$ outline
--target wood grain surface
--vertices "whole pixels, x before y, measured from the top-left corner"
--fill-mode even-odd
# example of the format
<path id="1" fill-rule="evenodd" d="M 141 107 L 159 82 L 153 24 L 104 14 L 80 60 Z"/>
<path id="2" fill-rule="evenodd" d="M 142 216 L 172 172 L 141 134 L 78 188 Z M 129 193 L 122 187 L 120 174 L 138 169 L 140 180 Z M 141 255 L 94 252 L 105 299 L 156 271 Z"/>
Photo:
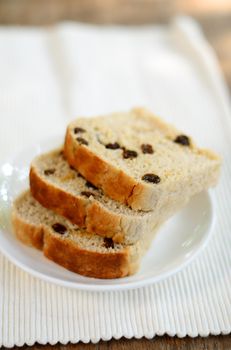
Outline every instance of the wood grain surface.
<path id="1" fill-rule="evenodd" d="M 143 338 L 139 340 L 133 339 L 128 340 L 128 339 L 123 338 L 119 340 L 112 340 L 108 342 L 104 342 L 102 341 L 97 344 L 85 344 L 81 343 L 75 344 L 65 345 L 58 344 L 54 346 L 46 345 L 34 345 L 32 348 L 34 350 L 110 350 L 155 350 L 231 350 L 231 336 L 212 336 L 205 338 L 191 338 L 187 337 L 181 339 L 174 337 L 163 336 L 165 337 L 155 337 L 154 339 L 150 340 Z M 19 348 L 15 347 L 14 350 L 30 350 L 31 348 L 27 346 L 23 346 L 25 347 Z M 3 350 L 7 350 L 5 347 Z"/>
<path id="2" fill-rule="evenodd" d="M 0 25 L 49 25 L 62 20 L 69 20 L 93 23 L 98 23 L 102 25 L 109 24 L 142 24 L 165 23 L 173 16 L 181 14 L 191 15 L 200 23 L 208 40 L 216 52 L 222 69 L 231 92 L 231 0 L 38 0 L 0 0 Z M 191 338 L 187 337 L 182 339 L 166 336 L 160 337 L 156 337 L 152 340 L 142 339 L 138 340 L 134 339 L 128 340 L 123 338 L 119 340 L 112 340 L 108 342 L 101 342 L 95 345 L 91 344 L 62 345 L 50 346 L 34 345 L 33 350 L 90 350 L 94 349 L 103 350 L 133 350 L 137 349 L 174 350 L 231 350 L 231 335 L 226 336 L 211 336 L 207 338 Z M 29 349 L 26 345 L 22 350 Z"/>

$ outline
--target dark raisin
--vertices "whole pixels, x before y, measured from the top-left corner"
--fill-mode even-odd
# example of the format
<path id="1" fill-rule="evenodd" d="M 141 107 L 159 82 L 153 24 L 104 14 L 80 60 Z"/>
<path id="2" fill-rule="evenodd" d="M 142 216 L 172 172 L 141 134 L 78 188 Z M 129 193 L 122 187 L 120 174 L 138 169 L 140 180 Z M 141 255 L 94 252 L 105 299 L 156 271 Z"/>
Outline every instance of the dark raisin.
<path id="1" fill-rule="evenodd" d="M 86 131 L 86 130 L 80 127 L 76 127 L 75 126 L 74 131 L 75 134 L 80 133 L 85 133 Z"/>
<path id="2" fill-rule="evenodd" d="M 114 243 L 112 239 L 113 238 L 109 238 L 105 237 L 104 240 L 104 247 L 107 248 L 114 248 Z"/>
<path id="3" fill-rule="evenodd" d="M 178 135 L 174 141 L 176 143 L 178 143 L 184 146 L 190 146 L 190 140 L 188 136 L 184 135 L 179 135 L 179 137 Z"/>
<path id="4" fill-rule="evenodd" d="M 146 154 L 152 154 L 154 153 L 152 145 L 148 144 L 142 144 L 141 147 L 143 153 Z"/>
<path id="5" fill-rule="evenodd" d="M 89 191 L 83 191 L 82 190 L 81 195 L 85 196 L 89 198 L 90 196 L 94 196 L 94 193 L 93 193 Z"/>
<path id="6" fill-rule="evenodd" d="M 148 173 L 150 174 L 146 174 L 142 177 L 142 181 L 143 180 L 147 182 L 151 182 L 156 184 L 160 182 L 161 180 L 159 176 L 154 174 Z"/>
<path id="7" fill-rule="evenodd" d="M 91 188 L 95 190 L 99 189 L 90 182 L 88 180 L 85 184 L 86 187 Z"/>
<path id="8" fill-rule="evenodd" d="M 54 230 L 56 232 L 60 234 L 65 234 L 65 233 L 67 230 L 67 228 L 63 225 L 59 223 L 56 223 L 52 225 L 52 227 Z"/>
<path id="9" fill-rule="evenodd" d="M 88 140 L 87 142 L 84 138 L 80 137 L 77 137 L 76 139 L 79 143 L 84 145 L 88 145 Z"/>
<path id="10" fill-rule="evenodd" d="M 77 177 L 81 178 L 85 178 L 79 173 L 77 173 Z"/>
<path id="11" fill-rule="evenodd" d="M 48 169 L 44 170 L 44 174 L 47 175 L 51 175 L 55 173 L 55 169 L 53 167 L 52 169 Z"/>
<path id="12" fill-rule="evenodd" d="M 136 151 L 123 149 L 123 158 L 125 159 L 129 159 L 136 158 L 138 155 Z"/>
<path id="13" fill-rule="evenodd" d="M 104 146 L 108 149 L 116 150 L 114 149 L 119 149 L 120 147 L 119 143 L 115 142 L 116 143 L 109 143 Z"/>

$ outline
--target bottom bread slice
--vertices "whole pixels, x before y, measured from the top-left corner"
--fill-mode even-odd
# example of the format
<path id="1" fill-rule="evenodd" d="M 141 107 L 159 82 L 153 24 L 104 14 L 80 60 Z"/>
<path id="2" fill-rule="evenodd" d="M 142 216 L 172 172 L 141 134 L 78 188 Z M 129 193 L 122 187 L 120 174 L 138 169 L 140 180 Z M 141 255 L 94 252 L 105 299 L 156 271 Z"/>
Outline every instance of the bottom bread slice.
<path id="1" fill-rule="evenodd" d="M 84 230 L 73 224 L 64 218 L 43 207 L 34 199 L 29 190 L 18 197 L 14 203 L 12 213 L 12 222 L 15 234 L 24 244 L 43 250 L 44 255 L 51 260 L 76 273 L 90 277 L 110 279 L 124 277 L 135 273 L 139 267 L 141 258 L 149 246 L 154 234 L 147 232 L 143 240 L 131 245 L 125 245 L 114 243 L 111 238 L 106 238 L 96 235 L 89 234 Z"/>

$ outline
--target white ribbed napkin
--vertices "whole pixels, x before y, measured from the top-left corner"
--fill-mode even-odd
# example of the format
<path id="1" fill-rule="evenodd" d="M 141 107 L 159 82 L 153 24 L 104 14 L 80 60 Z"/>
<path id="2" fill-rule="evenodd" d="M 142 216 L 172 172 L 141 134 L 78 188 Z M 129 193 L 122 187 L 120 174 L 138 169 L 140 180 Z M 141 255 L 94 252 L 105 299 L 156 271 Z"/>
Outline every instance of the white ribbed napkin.
<path id="1" fill-rule="evenodd" d="M 212 147 L 223 155 L 223 172 L 219 186 L 214 190 L 216 206 L 217 221 L 214 234 L 207 247 L 187 268 L 166 280 L 138 290 L 110 292 L 86 292 L 67 289 L 38 280 L 17 268 L 0 254 L 0 345 L 9 346 L 39 343 L 96 342 L 102 339 L 126 337 L 151 337 L 164 334 L 183 336 L 191 336 L 226 333 L 231 332 L 231 222 L 230 209 L 231 187 L 230 137 L 231 133 L 230 108 L 227 91 L 214 54 L 195 23 L 188 18 L 178 18 L 168 27 L 136 27 L 132 28 L 98 27 L 66 23 L 52 28 L 42 29 L 0 28 L 0 156 L 1 160 L 20 149 L 45 137 L 63 132 L 67 122 L 78 114 L 87 115 L 126 109 L 136 105 L 144 105 L 194 136 L 200 145 Z"/>

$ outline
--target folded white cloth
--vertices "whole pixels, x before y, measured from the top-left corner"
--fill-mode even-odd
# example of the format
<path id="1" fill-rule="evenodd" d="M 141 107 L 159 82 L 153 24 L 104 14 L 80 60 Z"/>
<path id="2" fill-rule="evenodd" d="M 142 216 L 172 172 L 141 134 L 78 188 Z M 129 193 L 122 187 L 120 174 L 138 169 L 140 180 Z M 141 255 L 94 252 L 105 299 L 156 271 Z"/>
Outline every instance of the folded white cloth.
<path id="1" fill-rule="evenodd" d="M 68 342 L 108 340 L 112 337 L 150 337 L 166 333 L 170 335 L 191 336 L 226 333 L 231 332 L 231 254 L 230 183 L 231 168 L 230 157 L 230 108 L 227 91 L 213 52 L 206 42 L 197 25 L 190 18 L 179 18 L 167 27 L 100 27 L 66 23 L 54 27 L 41 29 L 0 28 L 0 160 L 2 161 L 20 149 L 47 137 L 64 132 L 67 122 L 78 115 L 92 115 L 119 110 L 125 110 L 138 105 L 146 106 L 195 137 L 200 145 L 211 147 L 222 154 L 224 161 L 222 179 L 215 192 L 217 222 L 214 235 L 205 250 L 186 268 L 174 276 L 156 284 L 141 289 L 121 292 L 89 292 L 70 290 L 38 280 L 17 268 L 0 254 L 0 344 L 9 347 L 22 344 Z"/>

